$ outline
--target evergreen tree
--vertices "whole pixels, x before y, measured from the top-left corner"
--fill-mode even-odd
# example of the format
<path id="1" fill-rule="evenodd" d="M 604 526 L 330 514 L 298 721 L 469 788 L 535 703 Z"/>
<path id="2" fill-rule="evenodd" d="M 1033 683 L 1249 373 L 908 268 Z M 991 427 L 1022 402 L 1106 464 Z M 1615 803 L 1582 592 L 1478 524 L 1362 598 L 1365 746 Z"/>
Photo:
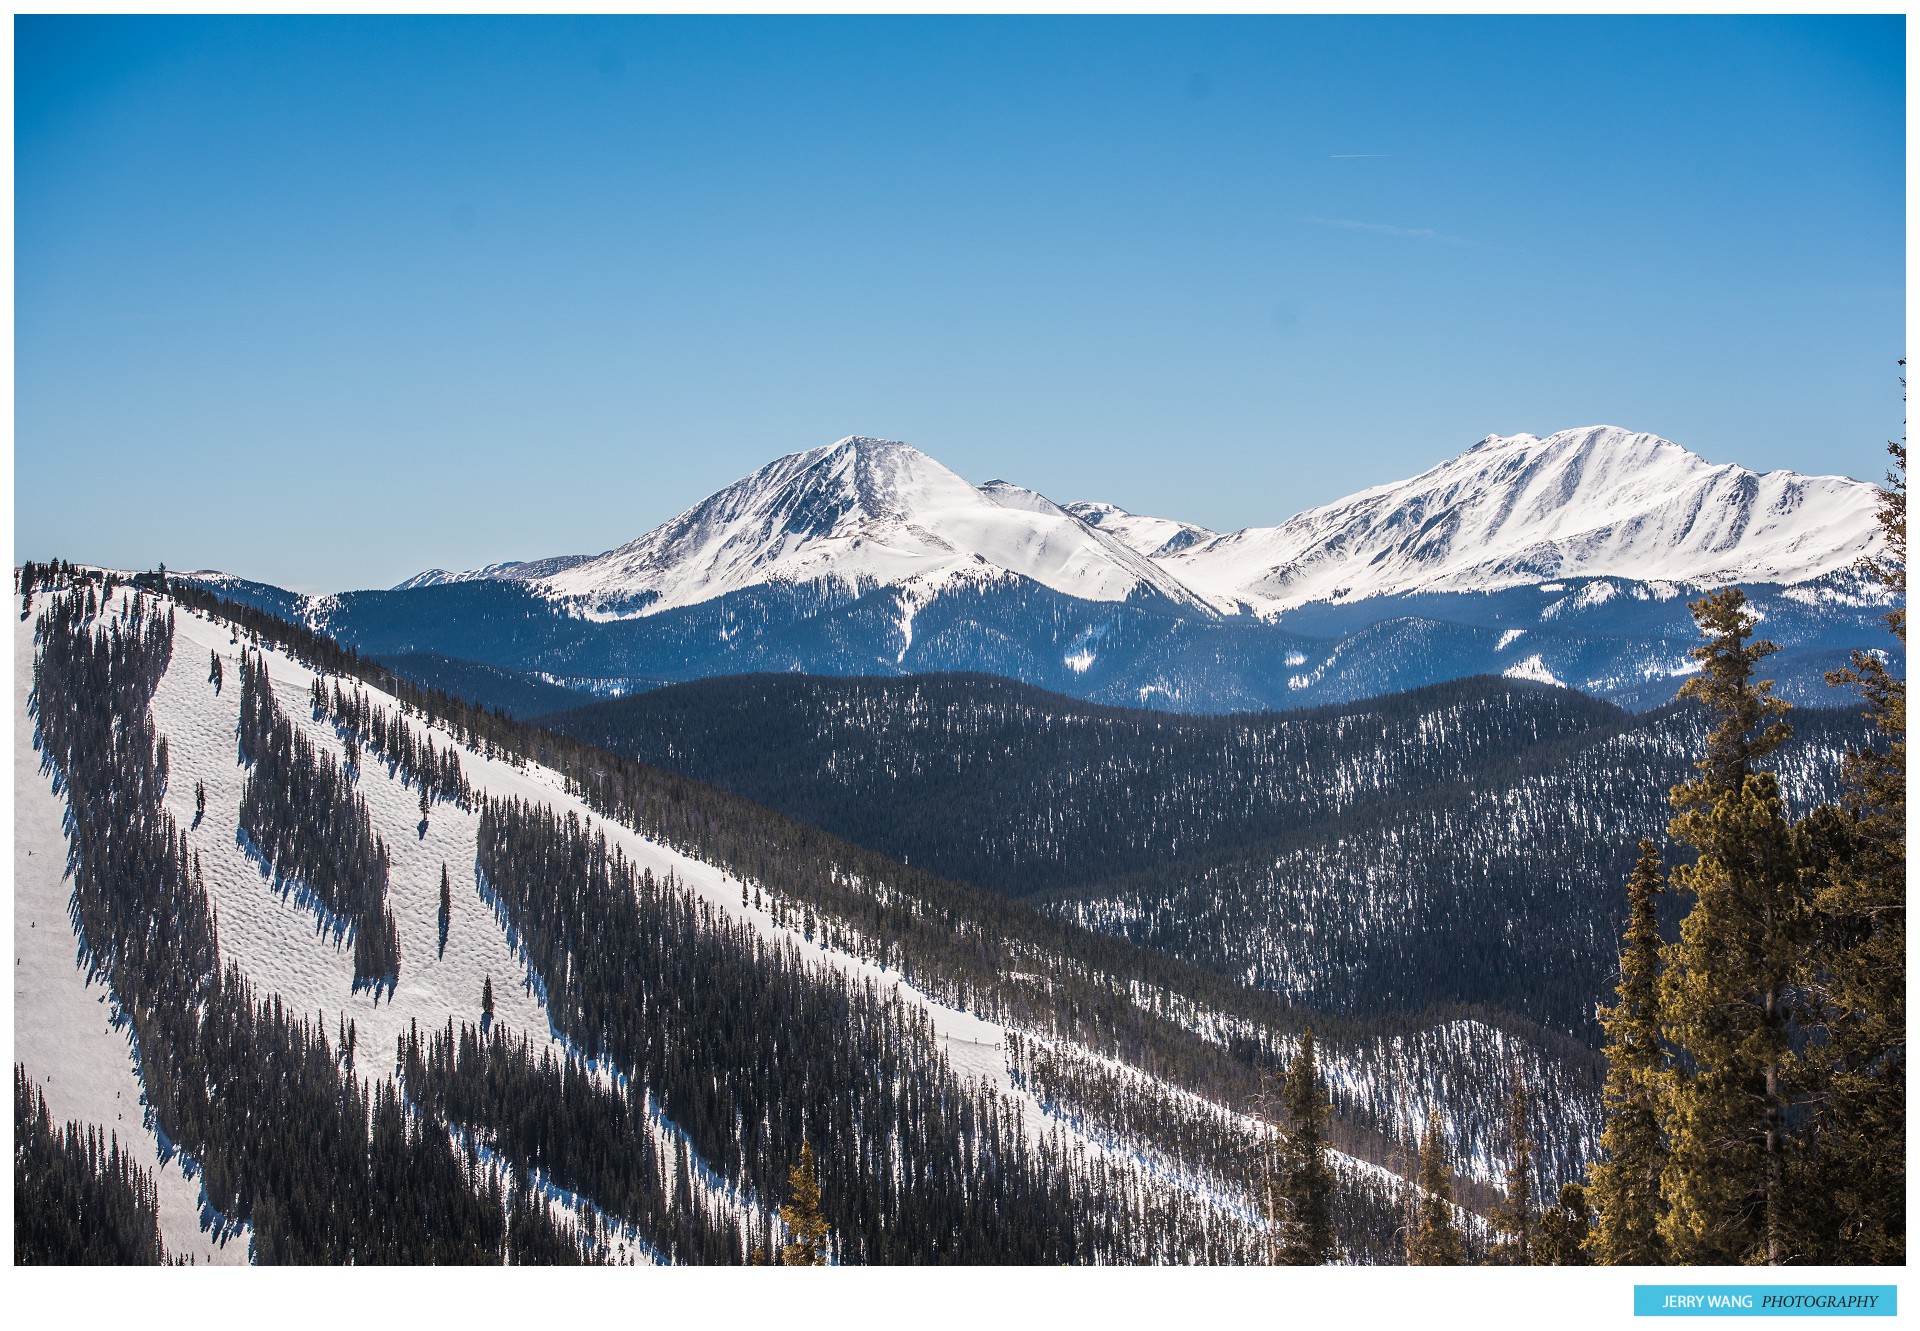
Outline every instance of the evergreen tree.
<path id="1" fill-rule="evenodd" d="M 1881 743 L 1852 751 L 1843 765 L 1844 791 L 1838 804 L 1817 809 L 1796 830 L 1796 844 L 1810 880 L 1818 932 L 1807 969 L 1826 1040 L 1809 1051 L 1820 1081 L 1813 1126 L 1819 1146 L 1804 1189 L 1827 1204 L 1825 1213 L 1809 1228 L 1808 1259 L 1832 1263 L 1901 1264 L 1905 1259 L 1905 684 L 1876 653 L 1860 651 L 1829 682 L 1858 689 Z M 1905 591 L 1905 443 L 1890 444 L 1896 463 L 1881 494 L 1880 522 L 1890 554 L 1887 562 L 1869 561 L 1867 569 L 1903 602 Z M 1904 605 L 1885 617 L 1894 635 L 1905 644 Z"/>
<path id="2" fill-rule="evenodd" d="M 1607 1072 L 1602 1094 L 1605 1120 L 1599 1143 L 1599 1156 L 1590 1167 L 1590 1191 L 1582 1199 L 1583 1212 L 1589 1203 L 1598 1216 L 1593 1238 L 1595 1260 L 1606 1265 L 1655 1265 L 1667 1260 L 1659 1223 L 1664 1210 L 1661 1188 L 1668 1157 L 1660 1119 L 1666 1072 L 1660 1029 L 1658 899 L 1663 887 L 1660 853 L 1652 840 L 1641 839 L 1638 859 L 1627 884 L 1628 906 L 1615 1005 L 1601 1010 Z"/>
<path id="3" fill-rule="evenodd" d="M 1659 986 L 1663 1033 L 1679 1055 L 1662 1113 L 1670 1150 L 1664 1190 L 1669 1205 L 1661 1227 L 1674 1259 L 1691 1264 L 1780 1264 L 1792 1257 L 1789 1186 L 1794 1063 L 1789 1040 L 1797 1003 L 1794 983 L 1808 919 L 1776 777 L 1752 766 L 1789 736 L 1784 704 L 1770 696 L 1771 681 L 1753 681 L 1754 668 L 1777 645 L 1749 639 L 1755 623 L 1742 592 L 1730 587 L 1691 605 L 1705 642 L 1690 652 L 1704 668 L 1683 686 L 1680 696 L 1704 703 L 1718 719 L 1693 781 L 1673 790 L 1672 836 L 1699 852 L 1696 863 L 1675 867 L 1674 890 L 1693 899 L 1677 942 L 1664 949 L 1665 966 Z"/>
<path id="4" fill-rule="evenodd" d="M 781 1250 L 781 1264 L 791 1266 L 817 1266 L 826 1264 L 831 1233 L 821 1208 L 821 1193 L 810 1143 L 803 1142 L 799 1160 L 790 1171 L 790 1201 L 779 1210 L 781 1219 L 793 1237 Z"/>
<path id="5" fill-rule="evenodd" d="M 451 910 L 451 895 L 450 878 L 446 864 L 443 861 L 440 891 L 438 921 L 438 931 L 439 955 L 444 956 L 445 949 L 450 928 Z"/>
<path id="6" fill-rule="evenodd" d="M 1534 1264 L 1550 1266 L 1580 1266 L 1592 1263 L 1593 1231 L 1587 1191 L 1580 1183 L 1567 1183 L 1561 1189 L 1558 1203 L 1545 1211 L 1540 1218 L 1538 1239 L 1533 1254 Z"/>
<path id="7" fill-rule="evenodd" d="M 1334 1178 L 1328 1157 L 1327 1128 L 1330 1103 L 1318 1073 L 1314 1036 L 1311 1026 L 1304 1031 L 1299 1049 L 1289 1068 L 1282 1093 L 1286 1127 L 1281 1151 L 1279 1186 L 1284 1203 L 1279 1261 L 1287 1266 L 1325 1265 L 1335 1256 L 1331 1201 Z"/>
<path id="8" fill-rule="evenodd" d="M 489 974 L 483 981 L 482 1007 L 483 1027 L 490 1026 L 495 1012 L 494 995 Z"/>
<path id="9" fill-rule="evenodd" d="M 1406 1259 L 1408 1266 L 1454 1266 L 1466 1264 L 1465 1242 L 1455 1217 L 1452 1201 L 1453 1181 L 1440 1109 L 1432 1107 L 1419 1151 L 1418 1174 L 1419 1195 L 1415 1204 L 1414 1223 L 1407 1242 Z"/>
<path id="10" fill-rule="evenodd" d="M 1533 1186 L 1533 1164 L 1534 1148 L 1530 1121 L 1530 1103 L 1522 1077 L 1516 1067 L 1513 1077 L 1508 1130 L 1511 1155 L 1506 1175 L 1504 1196 L 1491 1217 L 1499 1236 L 1489 1257 L 1490 1263 L 1500 1265 L 1531 1265 L 1535 1263 L 1534 1243 L 1537 1220 Z"/>

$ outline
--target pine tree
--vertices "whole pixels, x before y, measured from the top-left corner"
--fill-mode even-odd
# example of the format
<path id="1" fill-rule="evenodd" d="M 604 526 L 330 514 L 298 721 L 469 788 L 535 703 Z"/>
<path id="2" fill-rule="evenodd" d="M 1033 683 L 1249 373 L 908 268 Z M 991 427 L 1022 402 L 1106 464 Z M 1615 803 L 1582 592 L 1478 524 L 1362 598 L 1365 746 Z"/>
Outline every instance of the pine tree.
<path id="1" fill-rule="evenodd" d="M 1659 1228 L 1664 1209 L 1661 1188 L 1668 1157 L 1661 1122 L 1666 1059 L 1660 1031 L 1658 898 L 1663 888 L 1660 852 L 1651 840 L 1643 839 L 1627 886 L 1628 906 L 1615 1005 L 1601 1009 L 1600 1018 L 1606 1037 L 1607 1076 L 1603 1089 L 1605 1120 L 1599 1143 L 1599 1157 L 1590 1168 L 1590 1188 L 1582 1200 L 1583 1211 L 1589 1203 L 1598 1216 L 1593 1238 L 1595 1261 L 1609 1265 L 1651 1265 L 1664 1263 L 1668 1254 Z"/>
<path id="2" fill-rule="evenodd" d="M 1286 1126 L 1280 1157 L 1279 1186 L 1284 1202 L 1279 1261 L 1287 1266 L 1327 1265 L 1335 1255 L 1331 1203 L 1333 1176 L 1327 1149 L 1327 1121 L 1331 1106 L 1319 1078 L 1314 1034 L 1309 1026 L 1303 1034 L 1300 1047 L 1289 1068 L 1282 1095 Z"/>
<path id="3" fill-rule="evenodd" d="M 1587 1190 L 1578 1183 L 1569 1183 L 1562 1186 L 1557 1204 L 1547 1209 L 1541 1216 L 1538 1239 L 1534 1251 L 1534 1264 L 1548 1266 L 1583 1266 L 1592 1263 L 1593 1233 Z"/>
<path id="4" fill-rule="evenodd" d="M 1499 1265 L 1534 1265 L 1534 1243 L 1537 1220 L 1533 1187 L 1533 1161 L 1534 1147 L 1530 1122 L 1530 1101 L 1518 1068 L 1514 1071 L 1509 1107 L 1509 1139 L 1511 1155 L 1506 1175 L 1504 1197 L 1491 1218 L 1499 1236 L 1489 1257 L 1489 1263 Z"/>
<path id="5" fill-rule="evenodd" d="M 1453 1181 L 1440 1109 L 1431 1108 L 1419 1154 L 1418 1177 L 1419 1196 L 1415 1204 L 1415 1221 L 1407 1242 L 1406 1260 L 1408 1265 L 1427 1266 L 1454 1266 L 1466 1264 L 1464 1239 L 1455 1217 L 1452 1202 Z"/>
<path id="6" fill-rule="evenodd" d="M 1792 1257 L 1788 1171 L 1795 1143 L 1789 1138 L 1794 1069 L 1789 1037 L 1797 1005 L 1794 981 L 1808 919 L 1776 777 L 1752 766 L 1789 736 L 1784 704 L 1770 696 L 1771 682 L 1751 679 L 1757 662 L 1778 649 L 1774 643 L 1748 640 L 1755 623 L 1742 592 L 1730 587 L 1691 605 L 1706 642 L 1690 652 L 1704 667 L 1680 691 L 1718 715 L 1695 781 L 1673 789 L 1671 835 L 1699 853 L 1696 863 L 1675 867 L 1674 890 L 1694 899 L 1677 943 L 1667 946 L 1659 989 L 1663 1033 L 1679 1055 L 1662 1113 L 1670 1150 L 1664 1190 L 1669 1205 L 1661 1228 L 1674 1258 L 1686 1264 L 1780 1264 Z"/>
<path id="7" fill-rule="evenodd" d="M 817 1266 L 826 1264 L 831 1233 L 821 1209 L 821 1193 L 810 1143 L 803 1142 L 799 1161 L 790 1171 L 790 1201 L 779 1209 L 780 1218 L 793 1237 L 781 1250 L 781 1264 L 791 1266 Z"/>
<path id="8" fill-rule="evenodd" d="M 443 861 L 440 889 L 438 917 L 438 952 L 440 956 L 444 955 L 450 929 L 451 911 L 451 894 L 450 879 L 447 866 Z"/>
<path id="9" fill-rule="evenodd" d="M 495 1012 L 494 995 L 489 974 L 483 981 L 482 1008 L 483 1026 L 490 1026 Z"/>
<path id="10" fill-rule="evenodd" d="M 1905 1259 L 1905 684 L 1877 653 L 1854 652 L 1850 668 L 1829 674 L 1829 683 L 1856 689 L 1882 742 L 1852 752 L 1843 764 L 1844 792 L 1838 804 L 1814 811 L 1796 830 L 1796 843 L 1811 884 L 1818 931 L 1806 971 L 1826 1040 L 1809 1051 L 1820 1080 L 1813 1122 L 1818 1154 L 1801 1186 L 1826 1203 L 1826 1212 L 1809 1230 L 1807 1259 L 1830 1263 L 1902 1264 Z M 1903 602 L 1905 591 L 1905 442 L 1888 445 L 1896 463 L 1881 494 L 1880 520 L 1890 559 L 1867 562 L 1867 571 Z M 1904 605 L 1885 616 L 1893 634 L 1905 644 Z"/>

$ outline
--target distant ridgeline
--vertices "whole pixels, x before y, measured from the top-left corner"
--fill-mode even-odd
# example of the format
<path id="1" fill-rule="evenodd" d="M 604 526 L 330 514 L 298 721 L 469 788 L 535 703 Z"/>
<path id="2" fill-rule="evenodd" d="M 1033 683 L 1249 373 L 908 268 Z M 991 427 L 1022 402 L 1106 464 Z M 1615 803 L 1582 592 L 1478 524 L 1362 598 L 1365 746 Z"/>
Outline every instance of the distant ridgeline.
<path id="1" fill-rule="evenodd" d="M 971 672 L 999 675 L 1088 702 L 1194 713 L 1290 708 L 1368 698 L 1481 674 L 1561 684 L 1639 711 L 1667 704 L 1691 666 L 1685 653 L 1694 641 L 1685 588 L 1613 578 L 1572 579 L 1495 591 L 1410 593 L 1301 605 L 1274 618 L 1213 613 L 1145 592 L 1114 602 L 1083 600 L 1013 574 L 983 582 L 960 582 L 920 599 L 888 586 L 862 591 L 818 585 L 757 586 L 634 618 L 592 619 L 518 581 L 480 580 L 310 598 L 224 576 L 207 583 L 221 595 L 306 624 L 416 680 L 524 716 L 690 680 L 761 672 L 856 677 Z M 1783 652 L 1768 664 L 1781 696 L 1801 707 L 1829 705 L 1824 672 L 1844 666 L 1850 649 L 1881 640 L 1899 663 L 1905 648 L 1879 631 L 1885 603 L 1844 570 L 1807 584 L 1746 588 Z"/>
<path id="2" fill-rule="evenodd" d="M 1560 684 L 1640 710 L 1670 702 L 1696 637 L 1687 602 L 1722 585 L 1740 585 L 1783 651 L 1768 664 L 1781 698 L 1820 706 L 1824 675 L 1869 641 L 1902 655 L 1876 622 L 1892 601 L 1859 564 L 1886 546 L 1874 516 L 1879 491 L 1862 481 L 1716 465 L 1660 437 L 1601 425 L 1551 435 L 1490 436 L 1416 477 L 1367 489 L 1268 526 L 1221 533 L 1100 503 L 1062 504 L 1003 479 L 975 485 L 907 443 L 859 436 L 776 459 L 613 551 L 419 573 L 392 590 L 309 597 L 215 573 L 194 574 L 225 595 L 304 622 L 421 680 L 527 716 L 557 708 L 553 686 L 609 697 L 701 678 L 759 672 L 868 677 L 970 671 L 999 675 L 1086 701 L 1198 713 L 1284 708 L 1363 699 L 1483 673 Z"/>

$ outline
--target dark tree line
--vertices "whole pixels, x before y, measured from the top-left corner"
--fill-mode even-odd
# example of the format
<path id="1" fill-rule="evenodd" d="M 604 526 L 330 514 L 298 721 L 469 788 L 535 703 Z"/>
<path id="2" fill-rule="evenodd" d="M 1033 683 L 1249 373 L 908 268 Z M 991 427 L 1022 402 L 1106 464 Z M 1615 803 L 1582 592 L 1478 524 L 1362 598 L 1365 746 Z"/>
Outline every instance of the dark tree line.
<path id="1" fill-rule="evenodd" d="M 162 781 L 149 704 L 172 651 L 171 619 L 138 593 L 127 613 L 98 623 L 85 615 L 91 587 L 54 591 L 39 623 L 33 701 L 44 756 L 68 795 L 74 915 L 92 974 L 105 979 L 133 1028 L 140 1074 L 160 1132 L 200 1164 L 208 1201 L 227 1221 L 251 1225 L 255 1261 L 304 1263 L 499 1262 L 507 1251 L 510 1202 L 500 1176 L 454 1150 L 445 1122 L 408 1109 L 389 1080 L 366 1090 L 352 1066 L 352 1033 L 334 1045 L 322 1025 L 257 996 L 234 968 L 221 968 L 214 917 L 191 845 L 161 804 Z M 550 1231 L 539 1244 L 580 1245 L 535 1207 L 524 1223 Z"/>
<path id="2" fill-rule="evenodd" d="M 123 1152 L 116 1137 L 93 1125 L 53 1125 L 41 1090 L 31 1082 L 22 1064 L 14 1065 L 14 1155 L 15 1177 L 14 1262 L 21 1265 L 155 1265 L 167 1261 L 158 1225 L 156 1186 L 152 1175 Z"/>
<path id="3" fill-rule="evenodd" d="M 1065 894 L 1179 861 L 1192 864 L 1336 819 L 1356 827 L 1428 790 L 1483 776 L 1530 749 L 1631 724 L 1617 707 L 1567 690 L 1503 678 L 1462 680 L 1360 702 L 1281 712 L 1189 717 L 1083 703 L 1004 679 L 962 674 L 898 679 L 752 675 L 679 684 L 540 718 L 540 726 L 722 787 L 819 828 L 947 876 L 1013 896 Z"/>
<path id="4" fill-rule="evenodd" d="M 416 1029 L 400 1041 L 399 1060 L 408 1096 L 431 1114 L 478 1134 L 491 1150 L 633 1224 L 644 1241 L 673 1263 L 732 1264 L 743 1260 L 747 1241 L 736 1220 L 709 1210 L 704 1193 L 693 1185 L 690 1161 L 684 1149 L 662 1153 L 650 1120 L 646 1093 L 636 1082 L 606 1082 L 576 1060 L 542 1049 L 537 1058 L 525 1035 L 513 1036 L 497 1026 L 488 1034 L 463 1023 L 456 1032 L 450 1021 L 447 1030 L 422 1034 Z"/>
<path id="5" fill-rule="evenodd" d="M 954 1076 L 922 1010 L 874 984 L 814 966 L 792 942 L 772 943 L 668 881 L 638 869 L 596 829 L 518 801 L 491 800 L 482 807 L 478 862 L 486 887 L 543 983 L 551 1021 L 584 1055 L 611 1062 L 645 1085 L 710 1166 L 763 1199 L 778 1197 L 804 1142 L 812 1144 L 837 1260 L 857 1263 L 1220 1260 L 1242 1250 L 1246 1236 L 1193 1199 L 1167 1194 L 1128 1198 L 1138 1185 L 1125 1170 L 1067 1148 L 1056 1133 L 1029 1142 L 1012 1101 Z"/>
<path id="6" fill-rule="evenodd" d="M 473 792 L 452 745 L 442 748 L 435 745 L 431 735 L 419 736 L 404 718 L 414 709 L 405 699 L 400 703 L 401 717 L 389 718 L 384 708 L 375 707 L 362 687 L 343 690 L 336 678 L 328 689 L 327 682 L 317 677 L 312 686 L 311 701 L 315 718 L 331 717 L 339 729 L 363 745 L 365 750 L 387 760 L 391 774 L 399 775 L 423 795 L 423 817 L 434 800 L 451 801 L 463 809 L 470 807 Z"/>
<path id="7" fill-rule="evenodd" d="M 331 752 L 321 751 L 280 712 L 263 655 L 247 652 L 242 657 L 239 733 L 242 757 L 251 764 L 240 805 L 240 827 L 283 885 L 305 889 L 353 940 L 355 986 L 391 986 L 397 982 L 400 954 L 396 923 L 387 902 L 389 859 L 383 840 L 375 834 L 364 799 L 354 792 L 349 776 Z"/>
<path id="8" fill-rule="evenodd" d="M 1048 905 L 1068 918 L 1183 956 L 1280 992 L 1292 1000 L 1360 1018 L 1467 1003 L 1496 1008 L 1598 1045 L 1592 1000 L 1611 972 L 1617 926 L 1609 896 L 1628 869 L 1639 830 L 1664 815 L 1666 789 L 1685 779 L 1710 723 L 1702 708 L 1687 702 L 1470 767 L 1467 780 L 1404 790 L 1357 816 L 1337 816 L 1216 856 L 1178 854 L 1160 866 L 1082 890 L 1047 895 Z M 1802 809 L 1834 795 L 1841 756 L 1868 733 L 1860 715 L 1837 709 L 1808 714 L 1781 770 L 1788 792 Z"/>

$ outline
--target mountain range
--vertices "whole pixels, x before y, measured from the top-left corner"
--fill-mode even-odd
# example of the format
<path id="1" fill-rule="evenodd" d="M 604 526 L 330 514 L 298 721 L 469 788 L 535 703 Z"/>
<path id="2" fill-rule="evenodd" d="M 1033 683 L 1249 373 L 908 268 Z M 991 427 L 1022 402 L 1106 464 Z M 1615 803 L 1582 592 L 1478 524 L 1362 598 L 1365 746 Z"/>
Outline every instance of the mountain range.
<path id="1" fill-rule="evenodd" d="M 1061 503 L 1002 479 L 974 485 L 908 443 L 857 436 L 778 459 L 610 552 L 419 573 L 392 590 L 307 598 L 206 573 L 232 594 L 296 617 L 404 669 L 444 657 L 517 673 L 534 682 L 609 697 L 686 679 L 759 672 L 878 676 L 973 669 L 1095 701 L 1206 713 L 1336 702 L 1484 672 L 1567 685 L 1635 707 L 1664 703 L 1690 666 L 1687 596 L 1723 584 L 1745 585 L 1778 642 L 1781 692 L 1804 702 L 1823 698 L 1822 674 L 1877 633 L 1884 598 L 1857 565 L 1881 551 L 1876 487 L 1856 480 L 1717 465 L 1657 436 L 1600 425 L 1548 435 L 1489 436 L 1438 467 L 1263 526 L 1225 534 L 1096 502 Z"/>

